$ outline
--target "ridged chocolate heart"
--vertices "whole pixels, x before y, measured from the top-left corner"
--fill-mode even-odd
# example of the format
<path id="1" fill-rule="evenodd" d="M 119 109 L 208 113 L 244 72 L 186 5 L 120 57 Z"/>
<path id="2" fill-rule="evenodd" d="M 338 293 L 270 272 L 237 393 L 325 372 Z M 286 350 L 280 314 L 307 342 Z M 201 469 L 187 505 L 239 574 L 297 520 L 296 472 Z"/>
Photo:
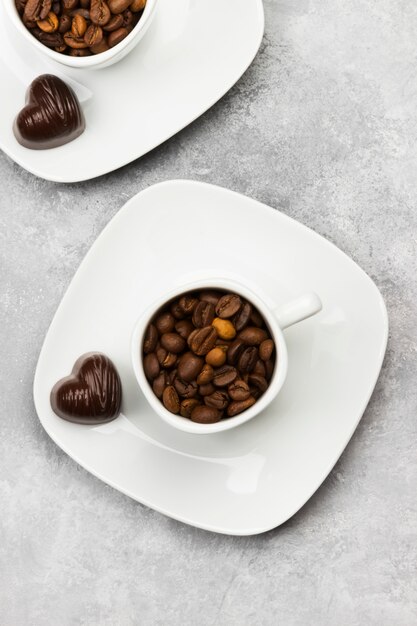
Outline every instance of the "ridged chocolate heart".
<path id="1" fill-rule="evenodd" d="M 71 375 L 62 379 L 56 383 L 51 392 L 50 400 L 53 411 L 62 418 L 69 421 L 82 424 L 97 424 L 109 422 L 119 416 L 122 396 L 122 390 L 120 378 L 114 365 L 110 359 L 101 353 L 88 353 L 81 356 L 74 365 Z"/>
<path id="2" fill-rule="evenodd" d="M 72 89 L 56 76 L 46 74 L 40 76 L 33 81 L 28 89 L 26 96 L 26 105 L 16 117 L 13 128 L 16 139 L 23 146 L 33 149 L 44 149 L 53 148 L 69 142 L 81 135 L 85 128 L 85 122 L 83 114 L 76 96 Z"/>

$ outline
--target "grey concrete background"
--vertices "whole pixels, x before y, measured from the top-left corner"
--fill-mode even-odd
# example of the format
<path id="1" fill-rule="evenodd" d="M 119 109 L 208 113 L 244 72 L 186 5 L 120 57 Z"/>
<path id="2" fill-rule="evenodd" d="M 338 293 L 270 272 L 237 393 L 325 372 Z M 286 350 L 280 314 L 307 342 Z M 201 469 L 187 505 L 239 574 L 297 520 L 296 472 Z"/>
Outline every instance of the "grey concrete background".
<path id="1" fill-rule="evenodd" d="M 118 171 L 91 182 L 66 186 L 40 181 L 0 154 L 1 319 L 0 514 L 0 623 L 4 626 L 95 626 L 166 625 L 411 626 L 417 623 L 417 465 L 416 442 L 417 158 L 417 3 L 407 0 L 266 0 L 266 33 L 260 53 L 242 80 L 216 105 L 193 125 L 147 156 Z M 32 378 L 42 341 L 53 314 L 77 266 L 103 227 L 130 196 L 153 183 L 174 177 L 188 177 L 224 185 L 268 203 L 323 234 L 352 256 L 375 280 L 387 301 L 391 325 L 389 348 L 376 390 L 357 432 L 330 477 L 301 512 L 281 528 L 254 538 L 234 538 L 212 534 L 174 522 L 124 497 L 83 471 L 48 439 L 36 417 L 32 399 Z"/>

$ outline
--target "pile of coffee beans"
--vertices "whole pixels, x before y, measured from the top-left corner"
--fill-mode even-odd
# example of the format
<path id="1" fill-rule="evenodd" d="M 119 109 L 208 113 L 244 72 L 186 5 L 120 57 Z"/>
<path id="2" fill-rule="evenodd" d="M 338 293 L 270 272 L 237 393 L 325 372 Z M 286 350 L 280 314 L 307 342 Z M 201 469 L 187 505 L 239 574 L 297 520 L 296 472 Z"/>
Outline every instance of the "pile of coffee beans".
<path id="1" fill-rule="evenodd" d="M 147 0 L 15 0 L 16 7 L 25 25 L 36 38 L 48 47 L 58 52 L 77 57 L 88 56 L 106 51 L 118 44 L 129 34 L 138 22 L 144 9 Z"/>
<path id="2" fill-rule="evenodd" d="M 197 293 L 187 293 L 169 303 L 156 313 L 146 331 L 142 348 L 144 372 L 156 395 L 162 402 L 167 410 L 196 422 L 205 424 L 217 422 L 221 419 L 235 416 L 252 406 L 268 387 L 275 367 L 275 346 L 264 320 L 256 308 L 236 294 L 210 290 Z"/>

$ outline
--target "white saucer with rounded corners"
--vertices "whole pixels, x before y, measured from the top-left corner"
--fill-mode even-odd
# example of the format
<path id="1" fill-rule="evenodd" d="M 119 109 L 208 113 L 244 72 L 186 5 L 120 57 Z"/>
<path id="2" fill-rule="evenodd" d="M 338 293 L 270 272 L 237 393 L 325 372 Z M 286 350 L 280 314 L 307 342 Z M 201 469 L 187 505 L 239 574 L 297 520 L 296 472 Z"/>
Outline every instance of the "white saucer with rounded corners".
<path id="1" fill-rule="evenodd" d="M 0 82 L 5 86 L 2 92 L 0 126 L 0 148 L 20 165 L 37 176 L 57 182 L 75 182 L 93 178 L 114 170 L 145 154 L 191 123 L 222 97 L 242 75 L 251 63 L 261 44 L 264 28 L 263 0 L 158 0 L 154 18 L 142 40 L 125 58 L 109 67 L 93 70 L 68 68 L 37 53 L 6 19 L 4 7 L 0 1 Z M 31 150 L 19 145 L 12 132 L 14 118 L 24 105 L 26 89 L 34 78 L 42 73 L 52 73 L 69 82 L 79 98 L 85 114 L 86 130 L 78 139 L 63 146 L 47 150 Z"/>
<path id="2" fill-rule="evenodd" d="M 127 495 L 175 519 L 212 531 L 240 535 L 261 533 L 287 521 L 309 499 L 329 473 L 351 437 L 365 409 L 377 379 L 386 348 L 388 324 L 384 302 L 375 284 L 355 263 L 331 243 L 294 220 L 258 202 L 222 188 L 190 181 L 171 181 L 152 186 L 130 200 L 102 232 L 78 269 L 49 328 L 39 359 L 34 382 L 34 399 L 40 421 L 53 440 L 68 454 L 91 473 Z M 131 366 L 130 343 L 133 327 L 140 313 L 164 291 L 214 275 L 242 281 L 273 307 L 311 289 L 321 295 L 323 310 L 318 315 L 284 331 L 288 348 L 289 369 L 287 379 L 277 399 L 262 414 L 235 429 L 203 437 L 175 430 L 154 413 L 140 392 Z M 70 372 L 75 360 L 87 351 L 104 351 L 117 365 L 123 384 L 123 414 L 112 423 L 89 427 L 69 423 L 54 415 L 49 404 L 49 392 L 56 381 Z"/>

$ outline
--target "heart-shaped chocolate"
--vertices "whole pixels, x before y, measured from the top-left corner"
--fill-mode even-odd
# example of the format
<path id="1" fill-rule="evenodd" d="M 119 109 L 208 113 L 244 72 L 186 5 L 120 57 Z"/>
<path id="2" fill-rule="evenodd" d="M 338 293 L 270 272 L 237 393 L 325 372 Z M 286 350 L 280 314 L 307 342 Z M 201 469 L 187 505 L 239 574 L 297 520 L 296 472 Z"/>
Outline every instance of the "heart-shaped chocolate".
<path id="1" fill-rule="evenodd" d="M 119 416 L 122 396 L 122 390 L 120 378 L 114 365 L 108 357 L 100 353 L 88 353 L 81 356 L 74 365 L 71 375 L 62 379 L 55 384 L 51 392 L 50 400 L 53 411 L 62 418 L 69 421 L 82 424 L 97 424 L 109 422 Z"/>
<path id="2" fill-rule="evenodd" d="M 76 96 L 72 89 L 56 76 L 46 74 L 40 76 L 33 81 L 28 89 L 26 96 L 26 105 L 16 117 L 13 128 L 16 139 L 23 146 L 33 149 L 44 149 L 53 148 L 69 142 L 81 135 L 85 128 L 85 122 L 83 114 Z"/>

